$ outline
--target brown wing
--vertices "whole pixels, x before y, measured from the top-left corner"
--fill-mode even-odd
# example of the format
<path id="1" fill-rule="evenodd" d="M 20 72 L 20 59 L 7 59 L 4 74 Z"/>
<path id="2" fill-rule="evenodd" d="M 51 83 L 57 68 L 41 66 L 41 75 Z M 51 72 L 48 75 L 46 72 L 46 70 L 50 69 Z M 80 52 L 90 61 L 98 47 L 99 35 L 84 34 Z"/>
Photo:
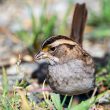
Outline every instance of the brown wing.
<path id="1" fill-rule="evenodd" d="M 87 9 L 85 3 L 83 4 L 76 4 L 75 11 L 74 11 L 72 23 L 70 36 L 71 38 L 82 46 L 83 36 L 83 34 L 86 22 L 87 16 Z"/>

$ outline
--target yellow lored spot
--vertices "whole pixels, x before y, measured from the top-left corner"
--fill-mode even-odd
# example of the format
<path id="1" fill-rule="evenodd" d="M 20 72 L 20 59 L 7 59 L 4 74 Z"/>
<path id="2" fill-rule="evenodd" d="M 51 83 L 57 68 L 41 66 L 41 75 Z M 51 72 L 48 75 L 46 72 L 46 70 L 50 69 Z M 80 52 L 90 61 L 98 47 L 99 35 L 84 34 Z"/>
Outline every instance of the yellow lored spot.
<path id="1" fill-rule="evenodd" d="M 49 49 L 48 45 L 47 47 L 43 48 L 42 51 L 47 52 Z"/>

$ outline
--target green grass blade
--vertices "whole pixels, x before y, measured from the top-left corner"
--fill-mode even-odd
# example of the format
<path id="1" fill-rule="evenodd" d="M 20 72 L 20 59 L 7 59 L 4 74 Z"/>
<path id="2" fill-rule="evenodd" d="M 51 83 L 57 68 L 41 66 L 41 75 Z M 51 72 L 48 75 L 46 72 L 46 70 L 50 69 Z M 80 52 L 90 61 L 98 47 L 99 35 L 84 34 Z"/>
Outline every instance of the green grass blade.
<path id="1" fill-rule="evenodd" d="M 52 101 L 53 102 L 56 109 L 58 110 L 62 110 L 62 107 L 60 99 L 60 95 L 59 94 L 51 93 L 51 97 Z"/>
<path id="2" fill-rule="evenodd" d="M 2 77 L 2 82 L 3 92 L 3 96 L 5 96 L 8 92 L 9 87 L 8 86 L 8 80 L 6 71 L 4 67 L 2 69 L 3 76 Z"/>
<path id="3" fill-rule="evenodd" d="M 71 110 L 70 109 L 72 105 L 73 96 L 72 95 L 67 109 L 67 110 Z"/>
<path id="4" fill-rule="evenodd" d="M 66 100 L 67 96 L 66 94 L 63 100 L 61 105 L 63 106 Z"/>

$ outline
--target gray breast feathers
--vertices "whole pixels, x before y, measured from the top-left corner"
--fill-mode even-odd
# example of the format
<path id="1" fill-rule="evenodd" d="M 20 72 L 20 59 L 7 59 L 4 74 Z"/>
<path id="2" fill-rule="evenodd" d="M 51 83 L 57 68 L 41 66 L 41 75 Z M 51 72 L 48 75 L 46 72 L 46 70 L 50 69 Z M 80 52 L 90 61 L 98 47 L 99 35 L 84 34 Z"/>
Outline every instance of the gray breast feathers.
<path id="1" fill-rule="evenodd" d="M 48 77 L 50 85 L 51 88 L 57 92 L 62 92 L 60 93 L 66 94 L 68 93 L 70 95 L 74 95 L 82 93 L 89 91 L 94 88 L 95 82 L 95 78 L 94 71 L 95 71 L 94 67 L 88 66 L 87 65 L 82 62 L 84 61 L 78 60 L 74 60 L 67 62 L 63 64 L 59 64 L 51 66 L 49 66 L 49 72 Z"/>

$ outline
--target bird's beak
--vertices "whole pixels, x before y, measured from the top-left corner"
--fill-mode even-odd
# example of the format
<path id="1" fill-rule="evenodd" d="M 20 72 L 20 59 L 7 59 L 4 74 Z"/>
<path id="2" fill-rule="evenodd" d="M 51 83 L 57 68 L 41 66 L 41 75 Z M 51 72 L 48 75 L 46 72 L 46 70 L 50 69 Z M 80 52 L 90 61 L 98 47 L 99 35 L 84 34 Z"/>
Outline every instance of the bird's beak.
<path id="1" fill-rule="evenodd" d="M 50 54 L 46 52 L 41 51 L 40 53 L 39 51 L 39 53 L 35 55 L 35 61 L 47 62 L 51 64 L 52 65 L 59 62 L 59 59 L 58 58 L 53 56 Z"/>
<path id="2" fill-rule="evenodd" d="M 49 58 L 49 56 L 47 52 L 41 52 L 43 51 L 39 52 L 39 53 L 35 55 L 35 60 L 39 60 Z"/>

